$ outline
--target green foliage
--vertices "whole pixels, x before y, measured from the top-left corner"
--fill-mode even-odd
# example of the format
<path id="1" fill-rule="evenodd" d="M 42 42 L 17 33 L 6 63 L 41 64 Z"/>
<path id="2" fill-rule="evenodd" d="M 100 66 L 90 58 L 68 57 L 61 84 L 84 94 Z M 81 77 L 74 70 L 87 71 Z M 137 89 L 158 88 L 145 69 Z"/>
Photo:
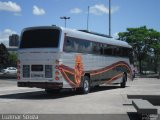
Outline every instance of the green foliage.
<path id="1" fill-rule="evenodd" d="M 9 54 L 7 50 L 7 49 L 3 43 L 1 43 L 0 46 L 0 69 L 6 67 L 8 63 Z"/>
<path id="2" fill-rule="evenodd" d="M 119 39 L 122 40 L 127 41 L 133 48 L 134 54 L 137 59 L 139 62 L 139 69 L 141 74 L 141 69 L 142 65 L 141 64 L 142 60 L 146 60 L 144 59 L 148 57 L 149 54 L 149 56 L 153 56 L 155 65 L 155 69 L 157 65 L 157 64 L 160 60 L 160 32 L 157 32 L 157 31 L 153 29 L 149 29 L 145 26 L 141 26 L 143 27 L 135 28 L 127 28 L 127 31 L 125 32 L 121 32 L 117 35 L 119 35 Z M 156 72 L 156 69 L 155 70 Z"/>
<path id="3" fill-rule="evenodd" d="M 16 67 L 17 65 L 17 53 L 16 53 L 12 52 L 14 53 L 9 53 L 9 57 L 8 62 L 9 60 L 9 66 Z"/>
<path id="4" fill-rule="evenodd" d="M 8 67 L 16 67 L 17 61 L 17 53 L 9 53 L 5 45 L 1 43 L 0 46 L 0 69 Z"/>

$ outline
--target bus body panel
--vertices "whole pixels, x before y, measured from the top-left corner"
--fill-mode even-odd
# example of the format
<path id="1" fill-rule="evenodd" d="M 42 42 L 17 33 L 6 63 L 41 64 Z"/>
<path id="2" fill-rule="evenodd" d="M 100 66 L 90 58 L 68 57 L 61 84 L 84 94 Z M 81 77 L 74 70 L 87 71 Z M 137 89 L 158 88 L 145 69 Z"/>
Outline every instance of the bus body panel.
<path id="1" fill-rule="evenodd" d="M 73 53 L 65 53 L 65 52 L 61 54 L 61 60 L 62 60 L 64 65 L 74 70 L 75 68 L 75 60 L 77 55 L 81 55 L 82 57 L 83 69 L 84 74 L 89 72 L 92 84 L 90 85 L 94 86 L 99 84 L 106 83 L 111 79 L 115 77 L 117 74 L 121 74 L 124 71 L 116 67 L 119 67 L 119 63 L 121 67 L 126 67 L 126 73 L 128 73 L 128 78 L 131 79 L 131 72 L 127 65 L 129 65 L 129 60 L 126 58 L 114 57 L 108 56 L 108 57 L 93 55 L 89 54 Z M 120 77 L 114 80 L 112 80 L 108 83 L 121 83 L 122 81 L 122 75 Z M 97 75 L 94 75 L 93 71 L 97 71 L 101 69 L 105 69 L 103 70 L 102 70 L 98 73 L 94 73 Z M 71 81 L 75 82 L 73 78 L 72 77 Z M 108 68 L 106 68 L 110 66 L 113 65 L 112 67 Z M 115 64 L 116 63 L 118 64 Z"/>

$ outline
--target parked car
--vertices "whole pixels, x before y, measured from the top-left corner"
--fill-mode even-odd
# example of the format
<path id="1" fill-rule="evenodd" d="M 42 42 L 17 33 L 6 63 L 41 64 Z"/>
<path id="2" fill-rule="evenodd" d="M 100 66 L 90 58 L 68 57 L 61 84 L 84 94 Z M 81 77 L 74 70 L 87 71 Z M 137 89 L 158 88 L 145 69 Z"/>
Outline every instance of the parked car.
<path id="1" fill-rule="evenodd" d="M 2 73 L 6 75 L 16 75 L 17 73 L 17 69 L 14 67 L 7 67 L 7 68 L 2 70 Z"/>

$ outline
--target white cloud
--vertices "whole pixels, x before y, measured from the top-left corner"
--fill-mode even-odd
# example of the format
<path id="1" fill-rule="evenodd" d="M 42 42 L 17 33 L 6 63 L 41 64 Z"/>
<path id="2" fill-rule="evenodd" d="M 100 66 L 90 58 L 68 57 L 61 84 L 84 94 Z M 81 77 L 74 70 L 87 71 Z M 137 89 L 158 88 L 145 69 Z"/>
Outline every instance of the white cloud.
<path id="1" fill-rule="evenodd" d="M 111 13 L 114 13 L 119 10 L 119 6 L 115 6 L 111 8 Z"/>
<path id="2" fill-rule="evenodd" d="M 81 13 L 82 11 L 82 10 L 78 8 L 73 8 L 75 9 L 71 9 L 70 12 L 70 13 L 77 14 Z"/>
<path id="3" fill-rule="evenodd" d="M 34 5 L 33 8 L 33 14 L 36 15 L 44 15 L 45 14 L 45 10 L 41 8 L 37 7 L 39 6 Z"/>
<path id="4" fill-rule="evenodd" d="M 94 14 L 95 15 L 99 15 L 108 14 L 109 12 L 109 8 L 102 4 L 97 4 L 95 5 L 90 7 L 90 13 Z M 111 13 L 113 13 L 119 10 L 119 8 L 117 5 L 116 7 L 112 7 L 111 9 Z"/>
<path id="5" fill-rule="evenodd" d="M 0 43 L 2 43 L 6 45 L 8 48 L 9 44 L 9 36 L 13 34 L 16 34 L 16 32 L 10 29 L 5 29 L 2 31 L 0 31 Z"/>
<path id="6" fill-rule="evenodd" d="M 15 13 L 12 15 L 17 16 L 21 16 L 23 15 L 19 13 Z"/>
<path id="7" fill-rule="evenodd" d="M 1 2 L 0 0 L 0 11 L 4 11 L 15 12 L 21 12 L 21 7 L 14 2 L 10 1 L 6 2 Z"/>
<path id="8" fill-rule="evenodd" d="M 113 38 L 118 39 L 119 37 L 118 33 L 120 32 L 117 32 L 113 34 Z"/>
<path id="9" fill-rule="evenodd" d="M 97 4 L 95 5 L 90 7 L 90 13 L 97 15 L 100 15 L 109 13 L 109 9 L 107 8 L 102 4 Z"/>

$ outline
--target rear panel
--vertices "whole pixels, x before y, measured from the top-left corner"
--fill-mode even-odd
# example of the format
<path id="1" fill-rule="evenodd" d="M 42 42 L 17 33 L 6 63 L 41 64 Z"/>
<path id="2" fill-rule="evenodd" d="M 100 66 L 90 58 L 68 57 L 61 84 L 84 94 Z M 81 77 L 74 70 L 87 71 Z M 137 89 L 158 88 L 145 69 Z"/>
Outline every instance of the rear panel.
<path id="1" fill-rule="evenodd" d="M 34 28 L 29 28 L 25 29 L 22 33 L 21 38 L 20 48 L 18 52 L 19 57 L 18 66 L 18 86 L 21 87 L 29 87 L 48 88 L 56 88 L 69 87 L 66 82 L 64 82 L 61 74 L 60 73 L 58 67 L 60 63 L 61 65 L 60 56 L 61 52 L 60 51 L 60 43 L 62 38 L 61 37 L 61 32 L 60 28 L 48 27 L 36 27 Z"/>

